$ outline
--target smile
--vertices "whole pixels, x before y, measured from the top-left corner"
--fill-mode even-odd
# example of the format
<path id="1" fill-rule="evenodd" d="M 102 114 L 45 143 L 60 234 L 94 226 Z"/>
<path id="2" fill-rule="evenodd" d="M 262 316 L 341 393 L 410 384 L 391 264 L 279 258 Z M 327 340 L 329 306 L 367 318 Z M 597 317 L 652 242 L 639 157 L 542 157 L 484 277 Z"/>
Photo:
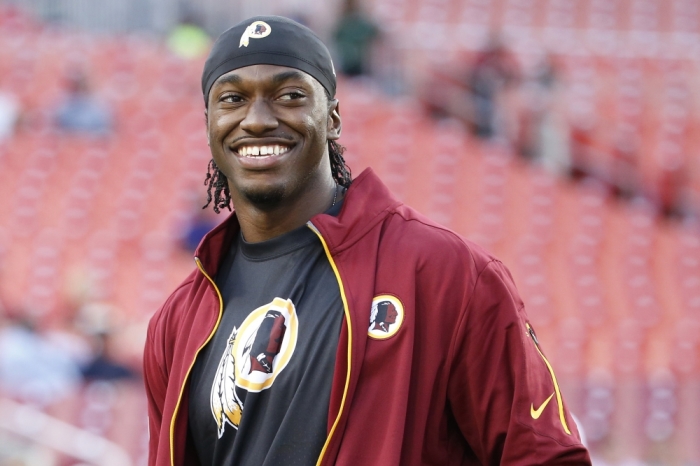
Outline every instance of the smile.
<path id="1" fill-rule="evenodd" d="M 236 152 L 241 156 L 246 157 L 263 157 L 283 154 L 287 152 L 290 148 L 288 146 L 280 145 L 248 145 L 237 148 Z"/>

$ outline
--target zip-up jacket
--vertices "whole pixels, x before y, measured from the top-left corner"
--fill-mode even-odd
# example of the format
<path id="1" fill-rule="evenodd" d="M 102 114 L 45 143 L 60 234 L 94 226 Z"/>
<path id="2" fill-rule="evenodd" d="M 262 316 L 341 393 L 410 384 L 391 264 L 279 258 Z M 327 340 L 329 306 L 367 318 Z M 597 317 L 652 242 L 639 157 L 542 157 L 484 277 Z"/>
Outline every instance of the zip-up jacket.
<path id="1" fill-rule="evenodd" d="M 338 344 L 329 411 L 327 438 L 317 464 L 350 466 L 489 465 L 590 465 L 589 453 L 581 444 L 576 425 L 566 407 L 553 370 L 537 340 L 511 276 L 503 264 L 476 245 L 432 221 L 395 199 L 369 168 L 353 181 L 338 217 L 319 213 L 307 225 L 319 236 L 339 284 L 345 315 Z M 188 378 L 198 353 L 214 334 L 221 319 L 223 303 L 213 278 L 239 228 L 235 213 L 204 237 L 195 253 L 196 268 L 150 320 L 144 358 L 150 430 L 149 466 L 187 466 L 199 464 L 188 436 Z M 394 304 L 393 322 L 379 323 L 375 304 L 377 296 Z"/>

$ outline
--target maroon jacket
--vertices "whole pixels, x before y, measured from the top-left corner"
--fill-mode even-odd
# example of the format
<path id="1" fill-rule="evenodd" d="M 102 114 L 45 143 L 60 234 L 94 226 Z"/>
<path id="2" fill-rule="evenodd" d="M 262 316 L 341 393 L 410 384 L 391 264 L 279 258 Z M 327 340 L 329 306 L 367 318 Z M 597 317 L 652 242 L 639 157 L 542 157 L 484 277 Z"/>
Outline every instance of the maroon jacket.
<path id="1" fill-rule="evenodd" d="M 318 465 L 496 465 L 590 464 L 588 453 L 580 442 L 577 428 L 563 401 L 552 368 L 539 347 L 508 269 L 481 248 L 396 201 L 369 168 L 353 181 L 338 218 L 322 214 L 313 217 L 308 225 L 319 235 L 339 282 L 346 315 L 336 352 L 337 360 L 329 409 L 329 434 Z M 150 423 L 150 465 L 198 465 L 187 436 L 188 377 L 198 351 L 208 342 L 221 320 L 222 299 L 212 280 L 229 243 L 239 227 L 234 214 L 207 235 L 195 253 L 198 268 L 180 285 L 150 321 L 144 359 Z M 372 304 L 377 295 L 391 300 L 390 319 L 380 324 Z"/>

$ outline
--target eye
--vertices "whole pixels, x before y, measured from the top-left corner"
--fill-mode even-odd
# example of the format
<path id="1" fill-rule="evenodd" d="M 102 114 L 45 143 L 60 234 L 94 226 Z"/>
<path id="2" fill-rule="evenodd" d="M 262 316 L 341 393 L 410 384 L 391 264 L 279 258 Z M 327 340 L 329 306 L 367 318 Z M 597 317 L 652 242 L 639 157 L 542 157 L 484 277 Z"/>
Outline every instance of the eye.
<path id="1" fill-rule="evenodd" d="M 279 98 L 279 100 L 295 100 L 300 99 L 305 97 L 302 93 L 294 91 L 283 94 Z"/>
<path id="2" fill-rule="evenodd" d="M 232 103 L 238 103 L 242 102 L 242 97 L 238 95 L 234 94 L 224 94 L 220 99 L 221 102 Z"/>

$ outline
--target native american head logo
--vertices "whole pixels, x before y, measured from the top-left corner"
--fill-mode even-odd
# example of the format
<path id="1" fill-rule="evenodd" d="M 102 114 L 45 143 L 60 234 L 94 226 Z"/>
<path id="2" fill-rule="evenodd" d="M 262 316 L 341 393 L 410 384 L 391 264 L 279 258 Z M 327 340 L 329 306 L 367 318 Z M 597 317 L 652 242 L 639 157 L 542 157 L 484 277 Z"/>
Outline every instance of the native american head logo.
<path id="1" fill-rule="evenodd" d="M 403 305 L 396 297 L 389 295 L 381 295 L 373 298 L 370 316 L 370 325 L 368 331 L 369 336 L 376 339 L 385 339 L 394 335 L 399 329 L 403 323 L 404 313 Z"/>
<path id="2" fill-rule="evenodd" d="M 266 22 L 262 21 L 255 21 L 248 26 L 243 33 L 240 41 L 239 48 L 244 46 L 248 47 L 250 38 L 257 39 L 263 38 L 268 36 L 271 31 L 271 27 Z"/>
<path id="3" fill-rule="evenodd" d="M 285 319 L 281 312 L 270 310 L 267 313 L 256 333 L 254 339 L 250 352 L 250 364 L 249 373 L 253 371 L 259 371 L 268 374 L 272 373 L 272 364 L 275 357 L 279 354 L 286 329 Z"/>
<path id="4" fill-rule="evenodd" d="M 223 434 L 227 423 L 237 430 L 244 411 L 243 393 L 248 392 L 259 392 L 270 387 L 289 362 L 296 348 L 298 322 L 294 304 L 289 299 L 275 298 L 272 302 L 256 309 L 248 315 L 238 328 L 234 328 L 220 362 L 213 382 L 211 394 L 211 410 L 218 427 L 219 439 Z"/>

